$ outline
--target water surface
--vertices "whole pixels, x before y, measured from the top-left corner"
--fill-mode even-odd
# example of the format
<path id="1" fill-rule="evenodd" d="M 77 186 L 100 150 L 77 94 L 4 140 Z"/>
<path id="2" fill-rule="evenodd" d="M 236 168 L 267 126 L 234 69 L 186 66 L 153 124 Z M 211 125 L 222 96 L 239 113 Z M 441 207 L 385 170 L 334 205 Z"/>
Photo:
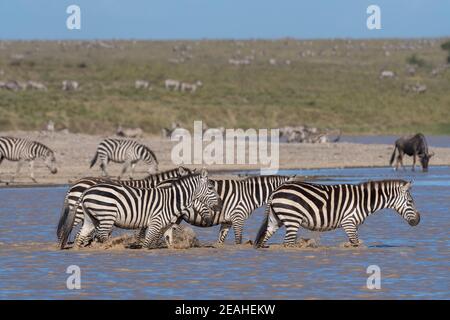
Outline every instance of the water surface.
<path id="1" fill-rule="evenodd" d="M 255 250 L 248 245 L 234 247 L 232 231 L 224 248 L 197 248 L 186 250 L 68 250 L 60 251 L 55 249 L 55 229 L 66 187 L 32 188 L 5 188 L 0 190 L 0 299 L 53 299 L 97 298 L 102 299 L 168 299 L 312 299 L 317 298 L 376 299 L 380 298 L 450 299 L 449 209 L 450 205 L 450 167 L 432 167 L 428 173 L 395 172 L 388 168 L 367 168 L 285 171 L 280 173 L 306 175 L 325 183 L 355 183 L 371 179 L 400 178 L 413 180 L 412 194 L 422 215 L 421 223 L 416 227 L 410 227 L 396 212 L 385 210 L 372 216 L 359 229 L 360 238 L 364 241 L 365 248 L 345 249 L 341 245 L 348 240 L 342 230 L 320 233 L 312 233 L 301 230 L 298 237 L 315 238 L 320 248 L 294 249 L 275 248 Z M 66 286 L 66 270 L 71 264 L 81 267 L 81 290 L 68 290 Z M 245 224 L 244 239 L 253 239 L 262 220 L 263 211 L 259 208 Z M 381 268 L 381 290 L 369 290 L 366 285 L 368 275 L 366 271 L 371 264 Z M 219 228 L 194 228 L 202 244 L 213 244 Z M 270 243 L 281 243 L 285 232 L 281 228 L 272 239 Z"/>

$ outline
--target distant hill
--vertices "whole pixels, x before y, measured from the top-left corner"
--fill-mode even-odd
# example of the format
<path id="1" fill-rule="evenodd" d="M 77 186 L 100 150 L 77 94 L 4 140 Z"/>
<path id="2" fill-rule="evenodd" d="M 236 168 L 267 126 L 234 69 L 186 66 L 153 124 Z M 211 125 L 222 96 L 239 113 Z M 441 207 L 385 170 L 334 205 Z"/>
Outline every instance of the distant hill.
<path id="1" fill-rule="evenodd" d="M 210 127 L 219 126 L 231 128 L 267 128 L 304 124 L 313 126 L 342 129 L 344 134 L 396 134 L 422 131 L 426 134 L 450 134 L 450 69 L 445 67 L 448 53 L 440 48 L 445 39 L 399 40 L 329 40 L 305 41 L 285 39 L 274 41 L 87 41 L 0 42 L 0 82 L 16 81 L 24 83 L 31 79 L 48 87 L 46 91 L 29 89 L 14 91 L 0 88 L 0 131 L 41 129 L 49 119 L 54 121 L 57 129 L 65 127 L 74 132 L 95 133 L 112 132 L 117 126 L 140 127 L 147 133 L 159 133 L 162 127 L 168 127 L 175 121 L 191 129 L 195 120 L 204 120 Z M 167 78 L 194 84 L 198 79 L 203 85 L 194 93 L 165 90 L 164 82 Z M 80 87 L 78 91 L 62 91 L 62 80 L 76 80 Z M 135 80 L 148 80 L 151 89 L 135 89 Z M 379 79 L 383 70 L 394 71 L 395 77 Z M 426 85 L 425 93 L 414 92 L 416 85 Z"/>

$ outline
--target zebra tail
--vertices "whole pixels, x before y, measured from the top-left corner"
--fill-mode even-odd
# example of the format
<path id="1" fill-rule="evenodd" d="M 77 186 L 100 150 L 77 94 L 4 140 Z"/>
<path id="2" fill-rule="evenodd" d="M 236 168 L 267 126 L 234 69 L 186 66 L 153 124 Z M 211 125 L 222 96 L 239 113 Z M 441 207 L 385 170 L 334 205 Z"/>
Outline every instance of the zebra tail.
<path id="1" fill-rule="evenodd" d="M 255 249 L 260 247 L 266 235 L 269 219 L 269 215 L 271 208 L 271 204 L 270 202 L 267 204 L 265 217 L 261 226 L 260 229 L 259 229 L 254 242 L 254 247 Z"/>
<path id="2" fill-rule="evenodd" d="M 396 147 L 395 145 L 394 150 L 391 156 L 390 161 L 390 162 L 391 167 L 394 161 L 397 148 L 397 145 Z"/>
<path id="3" fill-rule="evenodd" d="M 70 208 L 68 204 L 67 197 L 64 200 L 63 207 L 62 209 L 60 218 L 58 222 L 57 231 L 57 235 L 59 241 L 61 238 L 62 232 L 62 228 L 66 220 L 69 213 L 69 208 Z"/>
<path id="4" fill-rule="evenodd" d="M 98 152 L 96 150 L 96 152 L 93 159 L 91 160 L 90 167 L 91 168 L 94 166 L 97 160 L 98 156 Z"/>
<path id="5" fill-rule="evenodd" d="M 84 192 L 77 201 L 75 205 L 69 211 L 64 222 L 61 227 L 61 235 L 59 241 L 59 245 L 61 250 L 65 248 L 66 245 L 70 235 L 73 228 L 73 225 L 76 217 L 76 213 L 78 208 L 81 204 L 81 202 L 84 196 Z"/>

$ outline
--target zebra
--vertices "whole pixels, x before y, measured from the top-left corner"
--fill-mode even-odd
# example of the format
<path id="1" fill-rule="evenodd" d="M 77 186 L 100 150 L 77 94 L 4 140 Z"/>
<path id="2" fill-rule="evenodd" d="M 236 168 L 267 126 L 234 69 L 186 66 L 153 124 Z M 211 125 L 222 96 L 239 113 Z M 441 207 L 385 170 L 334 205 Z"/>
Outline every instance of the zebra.
<path id="1" fill-rule="evenodd" d="M 142 160 L 150 166 L 148 173 L 151 174 L 158 171 L 158 162 L 156 156 L 150 148 L 133 140 L 108 138 L 101 141 L 97 148 L 95 155 L 90 164 L 91 169 L 97 161 L 98 157 L 100 161 L 100 166 L 103 176 L 108 176 L 106 169 L 106 167 L 109 161 L 120 163 L 124 163 L 121 173 L 118 178 L 120 178 L 127 170 L 130 165 L 131 167 L 130 179 L 133 175 L 135 166 L 138 161 Z"/>
<path id="2" fill-rule="evenodd" d="M 69 212 L 76 204 L 82 194 L 89 188 L 97 184 L 112 182 L 124 185 L 140 188 L 149 188 L 154 187 L 161 182 L 168 179 L 189 175 L 194 173 L 196 169 L 192 170 L 181 166 L 180 167 L 153 175 L 150 175 L 143 179 L 135 180 L 112 180 L 107 178 L 97 177 L 87 177 L 79 179 L 70 187 L 65 196 L 62 210 L 57 229 L 57 236 L 60 241 L 62 233 L 62 228 L 68 216 Z M 84 220 L 84 215 L 81 208 L 77 208 L 74 224 L 72 228 L 75 228 L 78 224 Z"/>
<path id="3" fill-rule="evenodd" d="M 52 174 L 57 174 L 56 160 L 54 152 L 50 148 L 39 142 L 20 138 L 4 136 L 0 138 L 0 164 L 5 159 L 12 161 L 18 161 L 17 169 L 16 170 L 10 181 L 12 183 L 17 175 L 18 175 L 25 161 L 29 162 L 30 170 L 30 176 L 34 183 L 38 183 L 34 177 L 34 161 L 37 157 L 43 159 L 45 164 Z"/>
<path id="4" fill-rule="evenodd" d="M 184 211 L 182 215 L 175 224 L 179 224 L 183 220 L 192 225 L 200 227 L 209 227 L 221 224 L 217 244 L 223 244 L 232 226 L 235 236 L 235 244 L 242 244 L 242 238 L 244 223 L 250 216 L 254 210 L 266 204 L 272 192 L 285 182 L 295 178 L 290 176 L 271 175 L 269 176 L 258 176 L 246 178 L 241 180 L 223 179 L 212 179 L 214 185 L 222 201 L 222 210 L 216 212 L 209 210 L 204 205 L 194 202 L 194 206 Z"/>
<path id="5" fill-rule="evenodd" d="M 286 228 L 284 243 L 287 247 L 295 244 L 298 230 L 300 226 L 313 231 L 326 231 L 343 228 L 352 246 L 359 246 L 357 228 L 370 214 L 387 207 L 395 210 L 412 226 L 416 226 L 420 220 L 420 215 L 416 208 L 410 192 L 411 183 L 403 180 L 382 180 L 380 181 L 370 181 L 358 184 L 348 184 L 324 185 L 305 182 L 288 182 L 274 191 L 266 207 L 266 215 L 262 225 L 259 230 L 254 243 L 255 248 L 264 246 L 267 241 L 276 231 L 283 224 Z"/>
<path id="6" fill-rule="evenodd" d="M 185 176 L 153 188 L 138 188 L 111 183 L 102 183 L 89 188 L 85 191 L 74 208 L 69 212 L 69 216 L 63 226 L 60 243 L 61 250 L 65 246 L 75 217 L 76 207 L 81 206 L 84 213 L 84 220 L 83 225 L 76 238 L 75 244 L 78 248 L 91 239 L 92 234 L 96 233 L 101 243 L 107 240 L 114 225 L 126 229 L 138 229 L 147 228 L 142 246 L 146 248 L 150 248 L 156 245 L 162 234 L 184 209 L 192 205 L 193 201 L 197 199 L 208 207 L 216 210 L 220 205 L 219 197 L 213 185 L 208 178 L 208 172 L 203 169 L 201 173 Z"/>

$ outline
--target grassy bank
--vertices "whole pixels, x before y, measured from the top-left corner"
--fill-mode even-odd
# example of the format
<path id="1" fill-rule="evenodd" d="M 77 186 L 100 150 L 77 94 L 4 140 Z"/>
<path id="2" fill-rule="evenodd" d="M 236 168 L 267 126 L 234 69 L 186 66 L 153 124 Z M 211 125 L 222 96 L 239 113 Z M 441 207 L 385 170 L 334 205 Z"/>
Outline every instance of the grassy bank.
<path id="1" fill-rule="evenodd" d="M 450 134 L 450 69 L 432 76 L 432 70 L 444 64 L 447 54 L 439 47 L 444 39 L 416 40 L 351 40 L 298 41 L 289 39 L 276 41 L 187 41 L 147 42 L 142 41 L 68 42 L 0 42 L 0 81 L 15 80 L 23 81 L 32 80 L 43 82 L 49 91 L 17 91 L 0 90 L 0 127 L 2 131 L 40 129 L 51 118 L 59 129 L 65 127 L 74 132 L 101 133 L 113 131 L 119 123 L 125 126 L 140 127 L 149 133 L 158 133 L 162 127 L 169 127 L 173 120 L 191 128 L 193 120 L 203 120 L 210 126 L 266 128 L 302 124 L 332 128 L 341 128 L 346 134 L 396 134 L 421 131 L 427 134 Z M 168 78 L 191 82 L 201 80 L 204 86 L 195 93 L 169 92 L 164 89 L 163 82 Z M 81 90 L 73 92 L 61 91 L 61 81 L 65 79 L 79 81 Z M 403 85 L 425 84 L 428 92 L 421 94 L 403 92 Z M 250 65 L 234 66 L 227 63 L 230 58 L 242 59 L 246 56 L 254 56 Z M 149 80 L 154 90 L 140 90 L 133 88 L 136 79 Z M 393 79 L 379 79 L 381 70 L 393 70 L 397 76 Z M 417 62 L 415 75 L 410 75 L 406 70 L 408 60 Z M 168 60 L 184 58 L 183 63 L 173 63 Z M 269 59 L 276 59 L 276 65 L 269 64 Z"/>

